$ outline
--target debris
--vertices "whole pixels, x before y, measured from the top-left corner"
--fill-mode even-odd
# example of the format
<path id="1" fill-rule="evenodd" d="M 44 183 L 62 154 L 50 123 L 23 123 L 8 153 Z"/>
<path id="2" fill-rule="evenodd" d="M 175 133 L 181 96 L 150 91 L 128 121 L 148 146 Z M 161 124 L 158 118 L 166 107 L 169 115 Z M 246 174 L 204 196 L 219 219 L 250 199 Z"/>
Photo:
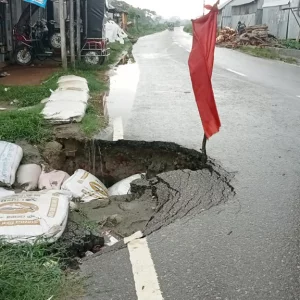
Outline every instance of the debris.
<path id="1" fill-rule="evenodd" d="M 85 170 L 79 169 L 68 179 L 66 180 L 62 186 L 62 189 L 70 191 L 75 198 L 80 198 L 82 202 L 89 202 L 93 200 L 99 199 L 103 199 L 108 198 L 108 190 L 101 181 L 91 174 Z"/>
<path id="2" fill-rule="evenodd" d="M 108 199 L 99 199 L 92 201 L 91 205 L 92 204 L 93 205 L 92 209 L 98 209 L 107 207 L 110 203 L 111 202 L 110 199 L 106 198 Z"/>
<path id="3" fill-rule="evenodd" d="M 105 244 L 107 246 L 112 246 L 118 242 L 119 242 L 119 239 L 109 231 L 106 231 L 102 234 L 104 234 Z"/>
<path id="4" fill-rule="evenodd" d="M 13 185 L 15 181 L 16 173 L 23 156 L 23 152 L 22 148 L 15 144 L 3 141 L 0 141 L 0 185 L 8 186 L 9 187 Z"/>
<path id="5" fill-rule="evenodd" d="M 107 224 L 113 226 L 113 227 L 119 224 L 123 221 L 123 217 L 122 216 L 118 214 L 114 214 L 114 215 L 109 216 L 107 220 Z"/>
<path id="6" fill-rule="evenodd" d="M 124 239 L 124 243 L 127 244 L 132 241 L 138 239 L 139 239 L 143 237 L 143 233 L 140 231 L 138 231 L 136 232 L 130 236 L 125 238 Z"/>
<path id="7" fill-rule="evenodd" d="M 79 207 L 78 207 L 77 203 L 76 203 L 72 201 L 70 203 L 70 210 L 73 211 L 79 211 Z"/>
<path id="8" fill-rule="evenodd" d="M 30 192 L 26 192 L 5 197 L 0 199 L 0 214 L 1 218 L 0 225 L 0 239 L 10 243 L 30 242 L 28 243 L 45 242 L 51 243 L 60 238 L 65 229 L 67 223 L 69 206 L 69 202 L 72 198 L 71 194 L 65 191 L 50 190 L 52 191 Z"/>
<path id="9" fill-rule="evenodd" d="M 85 254 L 86 257 L 92 256 L 95 254 L 91 251 L 86 251 Z"/>
<path id="10" fill-rule="evenodd" d="M 131 192 L 131 182 L 132 182 L 137 179 L 141 179 L 144 174 L 137 174 L 129 177 L 118 182 L 108 189 L 109 195 L 109 196 L 113 196 L 130 194 Z"/>
<path id="11" fill-rule="evenodd" d="M 36 164 L 23 164 L 25 165 L 20 165 L 20 166 L 17 172 L 17 185 L 21 187 L 23 189 L 27 191 L 37 190 L 39 180 L 42 170 L 41 166 Z"/>
<path id="12" fill-rule="evenodd" d="M 94 252 L 95 246 L 98 249 L 104 246 L 104 238 L 102 234 L 95 230 L 92 230 L 84 226 L 84 222 L 79 222 L 75 221 L 75 214 L 70 214 L 68 222 L 66 229 L 64 233 L 58 242 L 60 246 L 64 248 L 68 254 L 68 257 L 80 257 L 80 258 L 84 257 L 86 252 L 89 251 Z"/>
<path id="13" fill-rule="evenodd" d="M 237 48 L 241 46 L 249 46 L 247 45 L 256 46 L 262 46 L 260 47 L 269 46 L 279 46 L 277 39 L 272 35 L 268 33 L 268 25 L 256 25 L 254 26 L 250 26 L 245 28 L 245 32 L 240 35 L 233 29 L 228 27 L 221 29 L 218 36 L 216 40 L 217 45 L 229 48 Z"/>
<path id="14" fill-rule="evenodd" d="M 63 150 L 63 146 L 59 143 L 55 141 L 50 142 L 46 143 L 42 154 L 45 159 L 53 169 L 60 169 L 60 168 L 63 164 L 66 158 L 65 154 Z"/>

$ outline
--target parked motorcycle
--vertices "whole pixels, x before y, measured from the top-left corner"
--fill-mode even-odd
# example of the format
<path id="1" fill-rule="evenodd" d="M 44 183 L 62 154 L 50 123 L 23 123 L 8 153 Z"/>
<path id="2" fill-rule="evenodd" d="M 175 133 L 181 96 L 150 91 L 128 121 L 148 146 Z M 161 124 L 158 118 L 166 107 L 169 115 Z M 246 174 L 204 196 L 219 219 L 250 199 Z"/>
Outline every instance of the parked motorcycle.
<path id="1" fill-rule="evenodd" d="M 54 51 L 51 48 L 49 42 L 49 33 L 48 24 L 52 25 L 56 22 L 52 21 L 46 22 L 48 21 L 43 19 L 38 21 L 32 26 L 27 24 L 20 28 L 19 29 L 16 25 L 13 30 L 13 34 L 14 40 L 16 44 L 14 55 L 15 62 L 21 65 L 27 65 L 31 64 L 35 57 L 39 59 L 39 60 L 43 60 L 47 58 L 52 56 Z"/>

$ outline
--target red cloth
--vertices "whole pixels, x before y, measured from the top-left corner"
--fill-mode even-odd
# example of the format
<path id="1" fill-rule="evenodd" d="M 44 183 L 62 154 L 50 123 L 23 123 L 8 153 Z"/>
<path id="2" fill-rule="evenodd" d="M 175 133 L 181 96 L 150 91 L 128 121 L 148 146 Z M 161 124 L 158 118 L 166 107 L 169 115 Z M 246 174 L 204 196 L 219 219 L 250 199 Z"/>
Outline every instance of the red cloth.
<path id="1" fill-rule="evenodd" d="M 217 28 L 217 18 L 218 10 L 216 5 L 214 6 L 206 6 L 207 9 L 211 9 L 209 13 L 193 21 L 193 44 L 189 59 L 189 66 L 192 84 L 195 96 L 205 135 L 207 139 L 211 137 L 214 134 L 218 132 L 221 125 L 214 97 L 211 80 L 212 72 L 213 70 L 214 56 Z"/>

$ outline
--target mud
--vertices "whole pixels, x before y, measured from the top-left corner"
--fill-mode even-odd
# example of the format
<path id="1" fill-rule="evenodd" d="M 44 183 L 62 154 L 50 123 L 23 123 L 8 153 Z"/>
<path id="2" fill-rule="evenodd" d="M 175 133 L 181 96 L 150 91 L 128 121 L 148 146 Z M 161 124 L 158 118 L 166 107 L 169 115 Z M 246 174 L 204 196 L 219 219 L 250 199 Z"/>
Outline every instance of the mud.
<path id="1" fill-rule="evenodd" d="M 53 61 L 46 61 L 41 64 L 40 62 L 27 67 L 14 65 L 8 65 L 2 70 L 11 75 L 1 78 L 0 82 L 2 85 L 11 86 L 37 85 L 40 84 L 55 72 L 57 72 L 59 69 L 58 63 Z"/>
<path id="2" fill-rule="evenodd" d="M 137 173 L 146 173 L 146 179 L 136 180 L 131 185 L 131 195 L 111 197 L 107 200 L 97 200 L 89 203 L 79 204 L 79 208 L 82 213 L 77 216 L 79 221 L 82 216 L 96 224 L 98 232 L 111 231 L 121 238 L 128 236 L 139 230 L 143 231 L 146 235 L 184 217 L 194 214 L 198 214 L 214 206 L 227 201 L 235 194 L 230 184 L 230 176 L 221 168 L 215 165 L 213 161 L 204 164 L 200 152 L 182 147 L 176 144 L 164 142 L 122 141 L 113 142 L 101 140 L 87 141 L 80 141 L 72 139 L 60 139 L 59 142 L 53 142 L 46 147 L 44 157 L 50 167 L 66 171 L 70 176 L 78 169 L 84 169 L 95 175 L 108 187 L 120 180 Z M 56 149 L 55 154 L 52 149 Z"/>
<path id="3" fill-rule="evenodd" d="M 78 169 L 83 169 L 93 174 L 101 180 L 108 187 L 116 182 L 134 174 L 141 173 L 146 173 L 148 179 L 160 173 L 174 170 L 183 169 L 197 170 L 205 168 L 209 168 L 209 166 L 202 162 L 202 155 L 200 152 L 182 147 L 174 143 L 160 142 L 128 141 L 124 140 L 115 142 L 102 140 L 80 141 L 72 139 L 60 139 L 56 140 L 62 145 L 61 151 L 65 157 L 64 161 L 61 161 L 60 169 L 67 172 L 68 174 L 72 174 Z M 47 162 L 52 166 L 51 160 Z"/>

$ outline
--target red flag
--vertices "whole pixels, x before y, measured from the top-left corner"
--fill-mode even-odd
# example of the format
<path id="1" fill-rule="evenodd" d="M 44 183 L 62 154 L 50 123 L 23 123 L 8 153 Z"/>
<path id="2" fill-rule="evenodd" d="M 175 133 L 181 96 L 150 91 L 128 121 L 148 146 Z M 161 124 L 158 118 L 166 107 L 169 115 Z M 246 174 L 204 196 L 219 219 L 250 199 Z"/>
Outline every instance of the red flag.
<path id="1" fill-rule="evenodd" d="M 214 60 L 214 54 L 216 38 L 217 24 L 217 15 L 218 13 L 217 4 L 212 7 L 206 6 L 207 9 L 211 9 L 209 13 L 193 21 L 193 44 L 189 59 L 189 66 L 192 84 L 195 96 L 205 135 L 207 139 L 211 137 L 214 134 L 218 132 L 221 125 L 214 97 L 211 80 Z"/>

